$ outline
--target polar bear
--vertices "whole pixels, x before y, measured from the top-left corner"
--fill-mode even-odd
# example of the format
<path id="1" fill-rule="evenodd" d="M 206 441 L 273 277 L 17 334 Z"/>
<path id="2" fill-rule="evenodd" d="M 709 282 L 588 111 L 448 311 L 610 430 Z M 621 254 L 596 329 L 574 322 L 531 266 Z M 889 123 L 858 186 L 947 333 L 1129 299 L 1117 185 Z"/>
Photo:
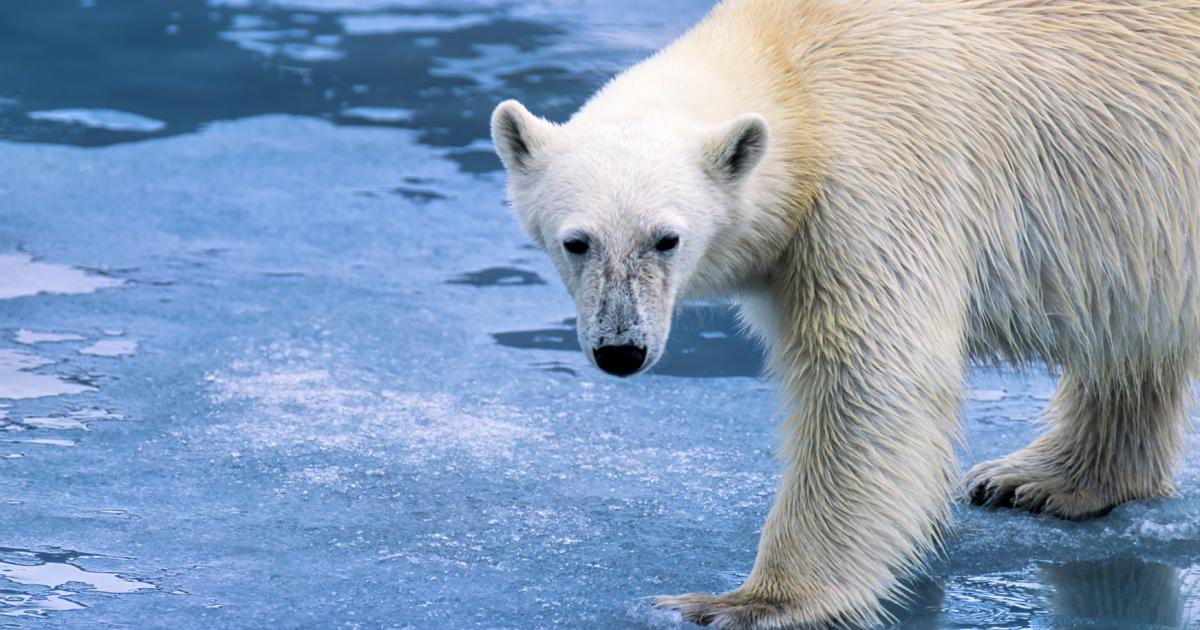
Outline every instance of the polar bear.
<path id="1" fill-rule="evenodd" d="M 551 124 L 512 100 L 499 105 L 492 118 L 493 141 L 508 172 L 508 197 L 527 233 L 553 259 L 577 305 L 580 344 L 597 367 L 622 377 L 648 369 L 662 354 L 674 307 L 684 297 L 729 295 L 770 347 L 769 362 L 787 411 L 782 452 L 786 466 L 748 579 L 732 593 L 660 597 L 656 605 L 679 610 L 689 620 L 731 629 L 868 625 L 887 621 L 881 602 L 897 597 L 947 527 L 949 503 L 959 489 L 975 504 L 1012 507 L 1076 520 L 1100 514 L 1125 501 L 1169 494 L 1200 333 L 1200 6 L 1193 0 L 1078 0 L 1060 3 L 1023 0 L 729 0 L 669 47 L 613 79 L 565 124 Z M 966 367 L 971 360 L 1048 365 L 1062 372 L 1042 436 L 1014 454 L 973 468 L 960 489 L 954 452 Z"/>

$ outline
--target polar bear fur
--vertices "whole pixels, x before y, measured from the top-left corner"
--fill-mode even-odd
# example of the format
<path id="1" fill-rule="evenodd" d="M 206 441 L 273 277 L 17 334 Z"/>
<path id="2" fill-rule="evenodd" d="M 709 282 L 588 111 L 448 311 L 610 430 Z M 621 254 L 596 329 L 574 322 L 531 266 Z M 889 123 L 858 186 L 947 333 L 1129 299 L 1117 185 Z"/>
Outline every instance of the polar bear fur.
<path id="1" fill-rule="evenodd" d="M 577 303 L 584 354 L 613 342 L 647 349 L 644 369 L 660 356 L 675 305 L 684 297 L 730 295 L 770 347 L 770 369 L 782 386 L 784 470 L 749 579 L 732 593 L 658 598 L 691 620 L 726 628 L 820 627 L 884 622 L 881 601 L 897 598 L 945 529 L 958 474 L 953 450 L 969 360 L 1050 365 L 1062 373 L 1041 438 L 1007 457 L 977 466 L 966 476 L 965 495 L 977 504 L 1014 507 L 1076 520 L 1103 513 L 1120 502 L 1169 494 L 1200 330 L 1197 248 L 1200 244 L 1200 5 L 1193 0 L 929 0 L 730 0 L 664 50 L 614 79 L 564 125 L 545 122 L 510 100 L 493 115 L 493 138 L 509 174 L 509 198 L 528 233 L 553 259 Z M 572 238 L 589 245 L 582 255 L 563 249 Z M 657 251 L 665 234 L 679 239 L 671 251 Z"/>

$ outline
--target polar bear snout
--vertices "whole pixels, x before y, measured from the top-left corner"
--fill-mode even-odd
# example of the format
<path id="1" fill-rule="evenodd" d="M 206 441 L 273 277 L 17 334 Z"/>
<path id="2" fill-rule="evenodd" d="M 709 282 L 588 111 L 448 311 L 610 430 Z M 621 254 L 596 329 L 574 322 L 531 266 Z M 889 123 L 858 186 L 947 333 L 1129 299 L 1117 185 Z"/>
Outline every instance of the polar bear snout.
<path id="1" fill-rule="evenodd" d="M 597 366 L 602 370 L 610 374 L 623 377 L 631 375 L 639 371 L 646 363 L 647 351 L 645 347 L 634 344 L 600 346 L 593 351 L 593 357 Z"/>

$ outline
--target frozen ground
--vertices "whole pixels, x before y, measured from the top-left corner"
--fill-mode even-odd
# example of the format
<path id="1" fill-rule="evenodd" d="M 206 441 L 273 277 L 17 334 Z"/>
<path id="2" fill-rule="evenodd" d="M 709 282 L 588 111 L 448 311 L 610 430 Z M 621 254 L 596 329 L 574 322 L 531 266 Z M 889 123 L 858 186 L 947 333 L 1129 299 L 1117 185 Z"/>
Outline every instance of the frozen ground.
<path id="1" fill-rule="evenodd" d="M 753 377 L 758 354 L 735 330 L 720 304 L 690 307 L 659 373 L 627 381 L 601 376 L 573 348 L 570 303 L 548 264 L 527 247 L 501 203 L 502 180 L 485 141 L 487 108 L 504 96 L 518 96 L 556 117 L 566 114 L 610 73 L 684 29 L 705 6 L 678 0 L 646 8 L 633 1 L 421 3 L 415 0 L 302 0 L 142 3 L 0 3 L 0 174 L 0 612 L 0 627 L 127 627 L 674 628 L 679 617 L 649 609 L 645 595 L 735 587 L 752 564 L 757 533 L 775 487 L 770 385 Z M 955 535 L 908 608 L 896 611 L 904 628 L 1180 628 L 1200 625 L 1200 467 L 1193 438 L 1179 477 L 1179 499 L 1132 504 L 1085 525 L 959 507 Z M 1030 419 L 1053 387 L 1050 377 L 981 371 L 972 374 L 963 465 L 1015 449 L 1036 433 Z M 14 61 L 38 50 L 36 64 Z"/>

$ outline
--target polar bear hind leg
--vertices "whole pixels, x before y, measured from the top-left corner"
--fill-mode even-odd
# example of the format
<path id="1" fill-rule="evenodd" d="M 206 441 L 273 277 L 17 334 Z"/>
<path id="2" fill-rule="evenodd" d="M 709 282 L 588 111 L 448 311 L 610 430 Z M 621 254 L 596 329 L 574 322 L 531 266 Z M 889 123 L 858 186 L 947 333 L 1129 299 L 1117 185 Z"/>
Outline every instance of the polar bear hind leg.
<path id="1" fill-rule="evenodd" d="M 1190 364 L 1178 361 L 1161 361 L 1156 365 L 1111 370 L 1107 375 L 1088 378 L 1065 372 L 1045 413 L 1048 429 L 1029 445 L 1004 457 L 977 465 L 967 474 L 966 495 L 974 505 L 1015 508 L 1077 521 L 1103 515 L 1125 501 L 1172 494 L 1171 476 L 1186 420 L 1185 409 L 1190 392 Z"/>

